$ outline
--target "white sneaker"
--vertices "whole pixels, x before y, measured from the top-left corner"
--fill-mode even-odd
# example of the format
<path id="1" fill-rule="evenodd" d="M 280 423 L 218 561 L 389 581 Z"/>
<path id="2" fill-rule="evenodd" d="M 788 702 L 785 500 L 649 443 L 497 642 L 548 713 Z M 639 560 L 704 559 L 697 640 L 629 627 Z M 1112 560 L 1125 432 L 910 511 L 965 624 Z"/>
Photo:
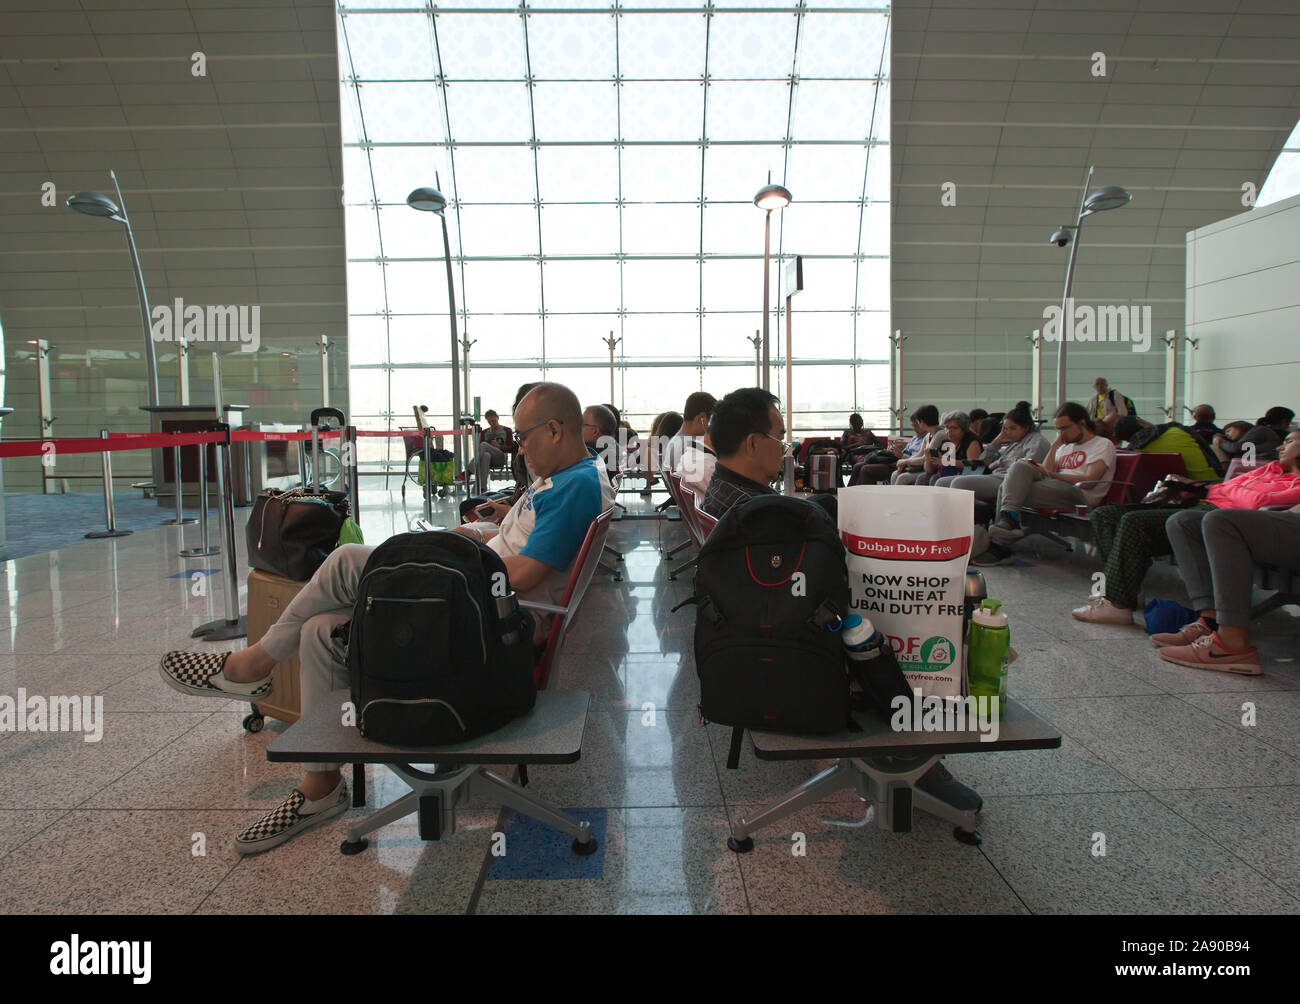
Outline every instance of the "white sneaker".
<path id="1" fill-rule="evenodd" d="M 1072 615 L 1075 619 L 1086 622 L 1102 624 L 1133 625 L 1132 617 L 1133 611 L 1117 605 L 1102 597 L 1095 597 L 1090 599 L 1087 605 L 1073 610 Z"/>

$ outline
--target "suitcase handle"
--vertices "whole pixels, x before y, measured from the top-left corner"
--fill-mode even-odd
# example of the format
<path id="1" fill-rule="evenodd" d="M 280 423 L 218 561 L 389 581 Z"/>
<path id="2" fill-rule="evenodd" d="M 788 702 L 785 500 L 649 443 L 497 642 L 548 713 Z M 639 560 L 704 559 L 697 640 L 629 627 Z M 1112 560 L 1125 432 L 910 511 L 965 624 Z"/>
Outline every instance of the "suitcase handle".
<path id="1" fill-rule="evenodd" d="M 343 412 L 339 409 L 328 407 L 314 409 L 310 414 L 310 425 L 319 428 L 322 424 L 319 419 L 331 417 L 336 418 L 341 428 L 345 422 L 345 417 Z"/>

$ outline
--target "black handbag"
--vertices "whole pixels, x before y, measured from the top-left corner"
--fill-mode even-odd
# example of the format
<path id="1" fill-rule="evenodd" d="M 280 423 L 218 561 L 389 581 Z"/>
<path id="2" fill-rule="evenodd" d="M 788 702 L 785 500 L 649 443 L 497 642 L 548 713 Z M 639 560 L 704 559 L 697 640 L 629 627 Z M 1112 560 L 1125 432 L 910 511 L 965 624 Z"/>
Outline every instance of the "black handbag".
<path id="1" fill-rule="evenodd" d="M 324 490 L 306 490 L 300 488 L 286 491 L 266 489 L 257 496 L 246 529 L 249 562 L 252 567 L 296 581 L 305 581 L 311 578 L 337 544 L 343 523 L 350 515 L 350 504 L 346 494 Z"/>
<path id="2" fill-rule="evenodd" d="M 1167 475 L 1137 504 L 1144 508 L 1191 508 L 1206 500 L 1209 485 L 1183 481 Z"/>

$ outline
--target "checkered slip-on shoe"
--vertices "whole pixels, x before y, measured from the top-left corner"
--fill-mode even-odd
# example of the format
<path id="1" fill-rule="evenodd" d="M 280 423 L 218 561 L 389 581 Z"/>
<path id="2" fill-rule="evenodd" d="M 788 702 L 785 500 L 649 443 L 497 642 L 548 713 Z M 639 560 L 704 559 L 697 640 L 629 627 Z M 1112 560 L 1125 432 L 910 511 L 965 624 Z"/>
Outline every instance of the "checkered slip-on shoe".
<path id="1" fill-rule="evenodd" d="M 273 848 L 346 812 L 349 806 L 349 796 L 346 784 L 341 779 L 335 790 L 320 800 L 309 802 L 299 790 L 295 789 L 280 805 L 248 827 L 235 838 L 235 848 L 240 855 L 256 854 Z"/>
<path id="2" fill-rule="evenodd" d="M 160 675 L 169 686 L 184 693 L 201 696 L 224 696 L 240 701 L 254 701 L 268 695 L 272 688 L 273 674 L 253 683 L 242 683 L 226 680 L 222 672 L 229 653 L 173 651 L 166 654 L 160 662 Z"/>

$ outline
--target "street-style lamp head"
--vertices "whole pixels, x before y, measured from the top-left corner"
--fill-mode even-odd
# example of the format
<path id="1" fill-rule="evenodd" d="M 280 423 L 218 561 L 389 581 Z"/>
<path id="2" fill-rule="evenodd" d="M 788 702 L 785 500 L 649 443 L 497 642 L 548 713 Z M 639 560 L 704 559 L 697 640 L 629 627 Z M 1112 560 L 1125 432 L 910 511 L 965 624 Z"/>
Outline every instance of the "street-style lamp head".
<path id="1" fill-rule="evenodd" d="M 1132 197 L 1130 192 L 1120 186 L 1106 186 L 1088 196 L 1083 205 L 1084 215 L 1089 215 L 1094 213 L 1121 207 L 1129 202 Z"/>
<path id="2" fill-rule="evenodd" d="M 783 208 L 789 205 L 792 200 L 791 193 L 782 185 L 770 184 L 760 189 L 754 198 L 754 204 L 759 208 L 769 212 Z"/>
<path id="3" fill-rule="evenodd" d="M 429 187 L 421 187 L 411 192 L 407 198 L 407 204 L 414 209 L 442 214 L 448 203 L 446 197 L 437 189 Z"/>
<path id="4" fill-rule="evenodd" d="M 83 214 L 98 217 L 111 219 L 120 222 L 126 222 L 126 218 L 117 204 L 100 192 L 78 192 L 67 199 L 66 204 L 70 209 Z"/>

